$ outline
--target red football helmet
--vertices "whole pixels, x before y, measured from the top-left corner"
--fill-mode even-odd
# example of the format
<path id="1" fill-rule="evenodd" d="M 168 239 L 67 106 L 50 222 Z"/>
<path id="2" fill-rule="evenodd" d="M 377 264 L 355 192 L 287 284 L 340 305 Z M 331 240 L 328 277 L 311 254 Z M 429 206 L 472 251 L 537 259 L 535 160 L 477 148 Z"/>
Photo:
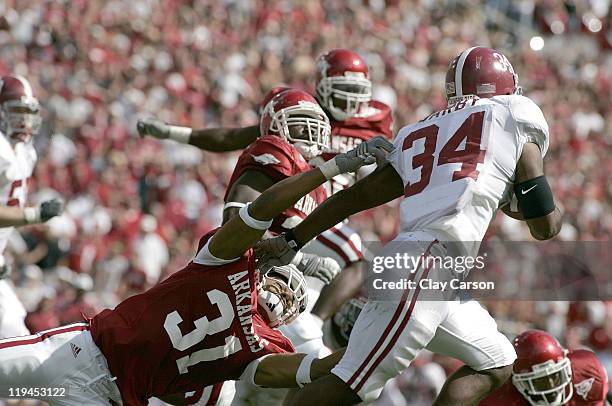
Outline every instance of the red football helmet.
<path id="1" fill-rule="evenodd" d="M 282 86 L 277 86 L 273 88 L 265 95 L 260 104 L 259 112 L 261 116 L 267 104 L 271 101 L 274 96 L 287 90 L 291 89 L 291 88 L 287 86 L 281 85 Z"/>
<path id="2" fill-rule="evenodd" d="M 449 106 L 454 105 L 460 98 L 473 97 L 488 98 L 499 95 L 521 94 L 522 91 L 518 84 L 518 77 L 508 59 L 500 52 L 494 49 L 483 47 L 472 47 L 460 53 L 450 64 L 446 76 L 445 90 Z"/>
<path id="3" fill-rule="evenodd" d="M 545 331 L 537 330 L 529 330 L 516 337 L 513 343 L 517 354 L 517 358 L 513 366 L 512 382 L 517 389 L 532 406 L 556 406 L 565 404 L 570 400 L 573 394 L 571 362 L 567 356 L 567 351 L 558 342 L 555 338 Z"/>
<path id="4" fill-rule="evenodd" d="M 260 126 L 261 135 L 276 134 L 286 139 L 295 146 L 306 159 L 311 159 L 330 147 L 330 138 L 331 128 L 329 120 L 317 102 L 310 94 L 298 89 L 290 89 L 277 94 L 265 107 L 261 117 Z"/>
<path id="5" fill-rule="evenodd" d="M 337 120 L 342 121 L 359 115 L 362 108 L 368 105 L 372 95 L 371 83 L 368 77 L 368 68 L 362 57 L 356 52 L 346 49 L 334 49 L 318 57 L 316 64 L 317 75 L 316 80 L 316 94 L 319 101 L 331 114 Z"/>
<path id="6" fill-rule="evenodd" d="M 12 141 L 22 141 L 27 142 L 38 132 L 41 122 L 41 118 L 39 112 L 39 102 L 34 96 L 29 82 L 23 77 L 19 75 L 8 75 L 0 78 L 0 130 Z"/>

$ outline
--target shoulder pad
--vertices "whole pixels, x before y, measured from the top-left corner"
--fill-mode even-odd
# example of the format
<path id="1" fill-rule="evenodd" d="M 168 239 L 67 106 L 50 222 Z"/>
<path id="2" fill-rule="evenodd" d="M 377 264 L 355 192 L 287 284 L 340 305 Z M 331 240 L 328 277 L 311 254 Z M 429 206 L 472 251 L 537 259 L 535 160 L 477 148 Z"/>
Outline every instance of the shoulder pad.
<path id="1" fill-rule="evenodd" d="M 508 96 L 509 107 L 512 115 L 518 124 L 521 131 L 531 142 L 535 142 L 539 146 L 543 157 L 548 149 L 549 141 L 549 128 L 545 118 L 540 108 L 530 99 L 521 95 Z"/>

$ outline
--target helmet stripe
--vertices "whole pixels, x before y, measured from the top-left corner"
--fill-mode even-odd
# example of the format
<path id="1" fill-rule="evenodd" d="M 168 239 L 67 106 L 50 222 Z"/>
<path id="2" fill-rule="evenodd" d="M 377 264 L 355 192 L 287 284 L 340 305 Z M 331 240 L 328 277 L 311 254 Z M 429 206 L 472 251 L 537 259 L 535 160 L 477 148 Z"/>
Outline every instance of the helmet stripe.
<path id="1" fill-rule="evenodd" d="M 28 98 L 33 98 L 33 93 L 30 85 L 28 81 L 23 76 L 19 75 L 15 75 L 14 77 L 19 80 L 23 87 L 25 96 Z"/>
<path id="2" fill-rule="evenodd" d="M 455 92 L 456 96 L 464 96 L 462 86 L 462 72 L 465 61 L 467 57 L 472 50 L 477 47 L 471 47 L 463 52 L 460 56 L 456 67 L 455 74 Z"/>

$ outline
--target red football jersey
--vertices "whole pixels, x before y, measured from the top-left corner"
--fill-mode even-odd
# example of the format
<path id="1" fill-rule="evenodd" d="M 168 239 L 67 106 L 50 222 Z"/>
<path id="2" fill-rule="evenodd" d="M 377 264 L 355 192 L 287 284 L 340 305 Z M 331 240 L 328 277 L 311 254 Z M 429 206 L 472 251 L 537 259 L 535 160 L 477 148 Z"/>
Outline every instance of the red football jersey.
<path id="1" fill-rule="evenodd" d="M 241 154 L 230 180 L 224 200 L 227 202 L 227 193 L 244 172 L 253 170 L 262 172 L 276 182 L 307 171 L 312 168 L 296 148 L 283 138 L 273 135 L 267 135 L 259 138 Z M 314 209 L 327 198 L 325 187 L 321 186 L 300 199 L 294 206 L 287 209 L 280 215 L 275 218 L 270 229 L 273 233 L 280 233 L 292 228 L 314 210 Z"/>
<path id="2" fill-rule="evenodd" d="M 326 161 L 333 158 L 335 155 L 349 151 L 353 149 L 362 142 L 377 136 L 382 135 L 391 141 L 393 137 L 392 130 L 392 116 L 390 107 L 379 101 L 373 100 L 368 103 L 367 115 L 363 117 L 353 117 L 347 120 L 341 121 L 337 121 L 330 117 L 330 123 L 332 128 L 331 135 L 331 152 L 322 154 L 322 158 Z M 328 194 L 334 194 L 353 185 L 356 180 L 355 174 L 350 173 L 337 176 L 331 180 L 326 185 Z"/>
<path id="3" fill-rule="evenodd" d="M 330 117 L 330 123 L 332 128 L 331 135 L 331 149 L 333 153 L 323 154 L 326 160 L 330 159 L 337 154 L 346 152 L 354 148 L 360 143 L 376 136 L 382 135 L 392 141 L 392 116 L 390 107 L 379 101 L 373 100 L 369 102 L 367 116 L 361 117 L 355 117 L 342 121 L 338 121 Z"/>
<path id="4" fill-rule="evenodd" d="M 576 350 L 569 352 L 568 357 L 571 363 L 572 373 L 573 394 L 567 406 L 605 406 L 605 398 L 608 391 L 608 380 L 606 372 L 604 368 L 593 352 L 586 350 Z M 505 384 L 479 403 L 479 406 L 529 406 L 528 402 L 518 391 L 512 383 L 510 378 Z"/>
<path id="5" fill-rule="evenodd" d="M 144 293 L 132 297 L 122 302 L 113 310 L 104 310 L 91 320 L 91 333 L 95 342 L 107 359 L 110 371 L 115 375 L 125 405 L 146 405 L 148 398 L 192 391 L 223 381 L 237 379 L 250 362 L 267 354 L 293 352 L 292 343 L 279 332 L 269 327 L 257 310 L 256 275 L 252 250 L 248 250 L 238 261 L 223 266 L 206 266 L 191 262 L 183 269 Z M 200 250 L 214 232 L 210 232 L 200 240 Z"/>

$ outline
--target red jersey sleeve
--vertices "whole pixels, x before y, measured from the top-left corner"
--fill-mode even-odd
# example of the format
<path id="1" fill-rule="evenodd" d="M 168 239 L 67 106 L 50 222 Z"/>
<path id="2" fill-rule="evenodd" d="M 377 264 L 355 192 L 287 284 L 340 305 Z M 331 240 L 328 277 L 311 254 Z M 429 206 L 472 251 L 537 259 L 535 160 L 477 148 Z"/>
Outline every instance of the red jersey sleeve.
<path id="1" fill-rule="evenodd" d="M 571 400 L 570 405 L 575 406 L 601 406 L 605 405 L 605 400 L 608 389 L 608 377 L 605 369 L 594 353 L 592 351 L 580 349 L 572 351 L 567 355 L 571 362 L 572 372 L 572 377 L 574 393 Z"/>

